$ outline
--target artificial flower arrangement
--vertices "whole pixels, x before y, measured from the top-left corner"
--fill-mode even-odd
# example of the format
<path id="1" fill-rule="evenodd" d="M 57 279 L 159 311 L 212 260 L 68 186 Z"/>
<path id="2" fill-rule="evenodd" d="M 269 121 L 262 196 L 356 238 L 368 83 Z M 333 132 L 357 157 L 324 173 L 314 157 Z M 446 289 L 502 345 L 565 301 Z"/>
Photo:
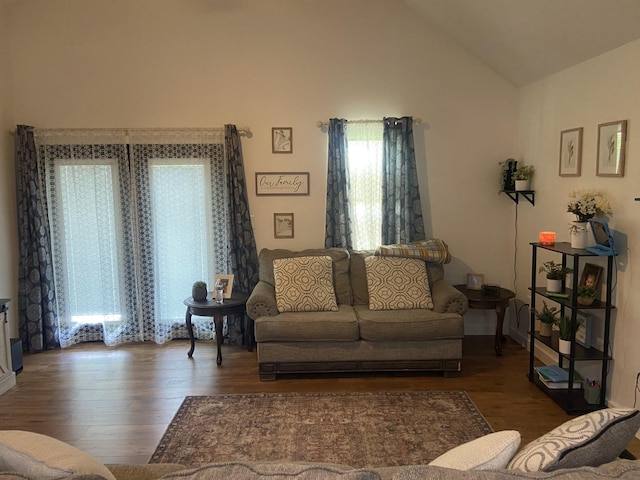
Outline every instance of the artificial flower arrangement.
<path id="1" fill-rule="evenodd" d="M 605 195 L 600 190 L 586 189 L 572 191 L 569 196 L 567 211 L 576 215 L 578 222 L 586 222 L 598 214 L 612 214 L 613 211 L 609 202 Z"/>

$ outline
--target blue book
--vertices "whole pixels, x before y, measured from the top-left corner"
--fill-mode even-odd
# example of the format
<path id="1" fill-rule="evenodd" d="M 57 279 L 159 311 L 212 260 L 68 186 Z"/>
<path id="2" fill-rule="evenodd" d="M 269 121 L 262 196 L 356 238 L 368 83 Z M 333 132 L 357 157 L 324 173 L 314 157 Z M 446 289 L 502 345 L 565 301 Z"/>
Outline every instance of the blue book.
<path id="1" fill-rule="evenodd" d="M 556 365 L 550 365 L 537 367 L 535 369 L 540 375 L 546 379 L 551 382 L 568 382 L 569 376 L 567 371 L 561 368 Z"/>

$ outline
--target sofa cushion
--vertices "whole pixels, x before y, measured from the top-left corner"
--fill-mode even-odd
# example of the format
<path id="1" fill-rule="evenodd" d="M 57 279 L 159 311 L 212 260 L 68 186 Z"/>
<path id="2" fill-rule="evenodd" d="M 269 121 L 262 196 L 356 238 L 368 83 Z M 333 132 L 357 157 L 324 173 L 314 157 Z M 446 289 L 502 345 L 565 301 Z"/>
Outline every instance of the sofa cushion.
<path id="1" fill-rule="evenodd" d="M 633 438 L 640 428 L 640 411 L 631 409 L 617 409 L 611 408 L 596 411 L 575 418 L 568 421 L 530 443 L 517 453 L 508 465 L 508 469 L 515 469 L 527 472 L 534 471 L 553 471 L 558 469 L 582 466 L 596 466 L 615 460 Z"/>
<path id="2" fill-rule="evenodd" d="M 328 256 L 306 256 L 304 257 L 274 259 L 274 270 L 276 301 L 279 312 L 338 311 L 333 284 L 332 271 L 332 259 Z"/>
<path id="3" fill-rule="evenodd" d="M 359 340 L 360 336 L 358 319 L 352 306 L 346 305 L 339 305 L 337 312 L 287 312 L 274 316 L 264 316 L 255 320 L 255 338 L 257 342 L 302 342 L 355 341 Z"/>
<path id="4" fill-rule="evenodd" d="M 507 430 L 486 435 L 463 444 L 448 451 L 433 460 L 429 465 L 450 468 L 458 470 L 478 470 L 501 469 L 505 468 L 517 450 L 520 444 L 521 436 L 519 432 L 512 430 Z"/>
<path id="5" fill-rule="evenodd" d="M 423 260 L 408 258 L 371 256 L 365 259 L 369 300 L 369 308 L 373 310 L 399 310 L 419 308 L 428 309 L 434 309 L 427 276 L 426 264 Z"/>
<path id="6" fill-rule="evenodd" d="M 238 479 L 249 480 L 253 479 L 268 480 L 284 479 L 307 480 L 333 479 L 340 480 L 379 480 L 380 476 L 375 470 L 342 468 L 329 465 L 319 465 L 300 463 L 252 463 L 231 462 L 210 464 L 174 474 L 165 475 L 162 479 L 219 480 Z"/>
<path id="7" fill-rule="evenodd" d="M 388 311 L 377 310 L 371 310 L 365 305 L 353 305 L 359 320 L 360 335 L 363 340 L 387 342 L 402 341 L 415 341 L 449 339 L 462 339 L 464 335 L 464 324 L 463 317 L 455 313 L 440 313 L 425 309 L 396 310 L 391 316 Z"/>
<path id="8" fill-rule="evenodd" d="M 280 258 L 287 258 L 309 256 L 327 256 L 331 257 L 333 264 L 333 281 L 337 302 L 339 304 L 352 304 L 352 294 L 349 277 L 349 272 L 350 262 L 349 253 L 346 249 L 334 248 L 328 249 L 311 249 L 300 251 L 293 251 L 285 249 L 262 249 L 259 254 L 259 280 L 266 282 L 275 287 L 275 281 L 273 267 L 273 260 Z"/>
<path id="9" fill-rule="evenodd" d="M 104 465 L 90 455 L 62 441 L 43 435 L 31 432 L 16 430 L 0 431 L 0 471 L 19 473 L 28 478 L 47 479 L 61 479 L 76 475 L 98 475 L 106 479 L 115 480 L 115 478 Z"/>

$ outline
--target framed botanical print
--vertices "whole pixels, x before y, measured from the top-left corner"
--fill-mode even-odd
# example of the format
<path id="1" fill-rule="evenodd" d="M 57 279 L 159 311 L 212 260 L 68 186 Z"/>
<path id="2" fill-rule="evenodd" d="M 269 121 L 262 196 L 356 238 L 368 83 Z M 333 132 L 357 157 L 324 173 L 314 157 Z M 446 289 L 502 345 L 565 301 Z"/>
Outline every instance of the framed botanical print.
<path id="1" fill-rule="evenodd" d="M 294 238 L 294 213 L 274 213 L 274 238 Z"/>
<path id="2" fill-rule="evenodd" d="M 625 120 L 600 124 L 598 125 L 598 137 L 597 176 L 616 176 L 620 177 L 624 176 L 627 121 Z"/>
<path id="3" fill-rule="evenodd" d="M 561 132 L 559 163 L 559 176 L 581 176 L 582 135 L 583 133 L 583 128 L 576 128 L 574 129 L 565 130 Z"/>
<path id="4" fill-rule="evenodd" d="M 292 140 L 292 127 L 272 127 L 272 153 L 293 153 Z"/>

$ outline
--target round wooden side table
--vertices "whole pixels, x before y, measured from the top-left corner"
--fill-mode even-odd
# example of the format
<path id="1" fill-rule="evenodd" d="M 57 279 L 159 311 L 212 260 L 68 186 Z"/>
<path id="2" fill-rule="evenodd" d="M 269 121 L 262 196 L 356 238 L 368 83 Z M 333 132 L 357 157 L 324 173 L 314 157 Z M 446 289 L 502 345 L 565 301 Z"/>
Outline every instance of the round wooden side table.
<path id="1" fill-rule="evenodd" d="M 465 295 L 468 301 L 469 308 L 474 309 L 490 309 L 496 311 L 497 319 L 495 338 L 495 351 L 497 356 L 502 356 L 502 343 L 507 341 L 502 332 L 505 313 L 511 299 L 515 298 L 515 293 L 507 289 L 500 287 L 498 293 L 491 295 L 483 294 L 482 290 L 477 290 L 469 289 L 463 284 L 461 285 L 454 285 L 459 291 Z"/>
<path id="2" fill-rule="evenodd" d="M 217 347 L 217 365 L 221 365 L 222 361 L 222 356 L 221 352 L 223 321 L 225 316 L 233 314 L 240 314 L 245 315 L 246 305 L 249 295 L 241 293 L 233 294 L 232 298 L 224 299 L 223 303 L 218 303 L 212 298 L 211 292 L 205 301 L 195 301 L 192 296 L 183 301 L 187 308 L 185 319 L 191 345 L 187 356 L 191 358 L 195 348 L 195 338 L 193 333 L 192 320 L 192 315 L 213 317 Z"/>

